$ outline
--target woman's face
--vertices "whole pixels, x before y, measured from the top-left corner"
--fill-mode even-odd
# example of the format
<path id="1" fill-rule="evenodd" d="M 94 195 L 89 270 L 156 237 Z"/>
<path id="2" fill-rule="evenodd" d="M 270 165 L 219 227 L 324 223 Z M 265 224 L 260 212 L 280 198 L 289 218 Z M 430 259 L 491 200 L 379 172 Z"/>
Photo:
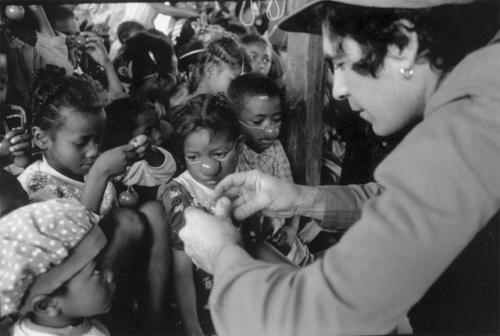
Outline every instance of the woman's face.
<path id="1" fill-rule="evenodd" d="M 421 82 L 410 79 L 405 79 L 400 75 L 401 59 L 390 55 L 386 56 L 375 77 L 370 74 L 362 74 L 353 70 L 352 65 L 363 58 L 362 46 L 350 37 L 341 37 L 330 32 L 328 28 L 323 26 L 323 49 L 326 62 L 332 67 L 333 77 L 333 97 L 337 100 L 347 99 L 353 111 L 358 112 L 362 118 L 371 123 L 373 130 L 377 135 L 384 136 L 393 134 L 412 124 L 422 116 L 425 105 L 425 99 L 423 94 L 424 88 L 419 86 Z"/>

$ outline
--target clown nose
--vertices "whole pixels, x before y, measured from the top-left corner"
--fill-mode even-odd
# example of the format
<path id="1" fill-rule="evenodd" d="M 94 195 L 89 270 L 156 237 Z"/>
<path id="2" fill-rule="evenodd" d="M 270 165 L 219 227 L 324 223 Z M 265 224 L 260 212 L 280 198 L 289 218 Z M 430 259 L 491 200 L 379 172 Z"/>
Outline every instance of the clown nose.
<path id="1" fill-rule="evenodd" d="M 275 127 L 268 127 L 264 129 L 265 136 L 268 138 L 276 138 L 279 134 L 279 128 Z"/>
<path id="2" fill-rule="evenodd" d="M 220 170 L 220 165 L 219 161 L 209 158 L 211 159 L 206 159 L 202 160 L 201 164 L 200 169 L 203 174 L 207 176 L 214 176 L 218 174 Z"/>

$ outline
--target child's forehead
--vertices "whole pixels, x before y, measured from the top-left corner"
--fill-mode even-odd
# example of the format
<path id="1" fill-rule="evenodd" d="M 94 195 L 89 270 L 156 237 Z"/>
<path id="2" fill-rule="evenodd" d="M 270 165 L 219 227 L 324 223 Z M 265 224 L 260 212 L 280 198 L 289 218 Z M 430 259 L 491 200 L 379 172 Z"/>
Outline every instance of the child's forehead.
<path id="1" fill-rule="evenodd" d="M 270 54 L 271 52 L 271 46 L 267 43 L 263 41 L 251 41 L 253 42 L 246 43 L 244 46 L 248 48 L 256 47 Z"/>
<path id="2" fill-rule="evenodd" d="M 277 96 L 264 93 L 260 93 L 258 94 L 248 94 L 244 95 L 243 103 L 244 107 L 248 108 L 249 107 L 255 105 L 275 105 L 280 104 L 280 98 Z"/>

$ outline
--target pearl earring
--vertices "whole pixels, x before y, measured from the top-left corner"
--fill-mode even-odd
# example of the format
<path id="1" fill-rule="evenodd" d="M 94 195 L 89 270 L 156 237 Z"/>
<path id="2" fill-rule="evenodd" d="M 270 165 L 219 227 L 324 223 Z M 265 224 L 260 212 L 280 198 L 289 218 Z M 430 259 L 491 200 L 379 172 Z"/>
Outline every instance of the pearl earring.
<path id="1" fill-rule="evenodd" d="M 409 80 L 413 77 L 414 73 L 413 69 L 411 68 L 407 68 L 401 67 L 400 69 L 400 73 L 404 79 Z"/>

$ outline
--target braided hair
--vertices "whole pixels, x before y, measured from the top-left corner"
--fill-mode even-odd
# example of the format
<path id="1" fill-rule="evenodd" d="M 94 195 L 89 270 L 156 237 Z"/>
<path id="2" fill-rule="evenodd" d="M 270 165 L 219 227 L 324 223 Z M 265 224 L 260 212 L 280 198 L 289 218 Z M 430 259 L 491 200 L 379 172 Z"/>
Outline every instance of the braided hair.
<path id="1" fill-rule="evenodd" d="M 200 94 L 189 100 L 179 107 L 173 121 L 173 126 L 176 132 L 179 148 L 183 148 L 183 144 L 188 135 L 200 129 L 206 129 L 210 130 L 215 134 L 225 134 L 229 140 L 237 140 L 240 134 L 238 122 L 236 118 L 236 114 L 227 98 L 221 94 L 214 95 L 212 94 Z"/>
<path id="2" fill-rule="evenodd" d="M 234 68 L 239 68 L 246 72 L 252 71 L 248 56 L 245 51 L 233 37 L 225 36 L 214 40 L 208 44 L 201 57 L 202 71 L 202 75 L 207 71 L 208 65 L 225 63 Z"/>
<path id="3" fill-rule="evenodd" d="M 64 116 L 60 114 L 63 107 L 67 107 L 75 109 L 82 113 L 88 113 L 95 114 L 100 112 L 104 105 L 103 95 L 96 87 L 93 79 L 86 75 L 73 74 L 67 76 L 64 69 L 53 65 L 48 65 L 37 72 L 31 103 L 32 117 L 32 126 L 36 126 L 43 130 L 53 134 L 64 124 Z"/>

